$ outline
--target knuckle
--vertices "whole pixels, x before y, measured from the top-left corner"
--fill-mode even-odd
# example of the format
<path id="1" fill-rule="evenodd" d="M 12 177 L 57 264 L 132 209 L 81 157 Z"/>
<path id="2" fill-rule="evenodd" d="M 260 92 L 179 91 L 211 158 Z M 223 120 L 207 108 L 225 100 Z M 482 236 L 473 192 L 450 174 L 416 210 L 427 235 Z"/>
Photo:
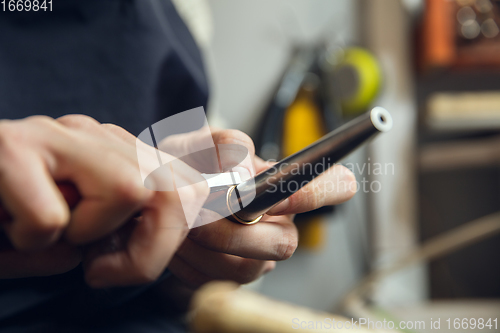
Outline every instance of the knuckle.
<path id="1" fill-rule="evenodd" d="M 298 238 L 296 234 L 288 230 L 284 230 L 281 241 L 277 242 L 276 247 L 276 254 L 277 260 L 287 260 L 292 256 L 296 249 L 298 245 Z"/>
<path id="2" fill-rule="evenodd" d="M 70 217 L 69 211 L 66 209 L 48 209 L 50 210 L 39 211 L 33 219 L 33 227 L 36 231 L 44 233 L 50 233 L 58 231 L 64 228 L 68 222 Z"/>
<path id="3" fill-rule="evenodd" d="M 32 116 L 21 120 L 0 120 L 0 147 L 9 147 L 13 144 L 21 144 L 25 143 L 30 139 L 36 138 L 38 140 L 31 140 L 30 145 L 37 142 L 39 139 L 43 139 L 43 135 L 44 131 L 39 132 L 33 131 L 39 128 L 52 131 L 56 129 L 57 126 L 53 118 L 46 116 Z M 38 134 L 38 138 L 34 137 Z"/>
<path id="4" fill-rule="evenodd" d="M 115 188 L 114 195 L 115 199 L 122 203 L 126 205 L 139 206 L 143 204 L 150 198 L 151 192 L 144 187 L 141 182 L 130 179 L 125 179 L 117 183 Z"/>
<path id="5" fill-rule="evenodd" d="M 137 138 L 134 136 L 129 132 L 123 128 L 117 125 L 110 123 L 104 123 L 99 126 L 109 132 L 113 133 L 123 138 L 127 138 L 127 137 L 134 140 Z"/>
<path id="6" fill-rule="evenodd" d="M 127 138 L 129 138 L 133 140 L 137 139 L 133 135 L 123 128 L 117 125 L 110 123 L 103 123 L 98 125 L 107 132 L 112 133 L 117 136 L 123 139 Z"/>
<path id="7" fill-rule="evenodd" d="M 122 130 L 122 128 L 114 124 L 110 123 L 104 123 L 100 124 L 101 127 L 107 129 L 105 130 L 115 131 Z"/>
<path id="8" fill-rule="evenodd" d="M 61 117 L 57 119 L 58 122 L 66 126 L 66 127 L 78 129 L 83 129 L 100 125 L 98 121 L 91 117 L 85 115 L 77 114 L 74 114 L 70 115 L 66 115 Z"/>
<path id="9" fill-rule="evenodd" d="M 16 249 L 29 251 L 44 248 L 57 240 L 65 227 L 69 220 L 69 212 L 50 210 L 41 211 L 32 217 L 24 221 L 20 220 L 13 221 L 19 225 L 11 230 L 11 240 Z"/>
<path id="10" fill-rule="evenodd" d="M 6 133 L 10 132 L 12 121 L 8 120 L 0 120 L 0 139 L 2 139 L 6 137 Z"/>
<path id="11" fill-rule="evenodd" d="M 14 139 L 16 135 L 17 135 L 14 129 L 11 121 L 3 120 L 1 121 L 0 122 L 0 149 L 4 150 L 8 147 L 10 146 L 11 142 L 15 141 L 19 141 Z"/>
<path id="12" fill-rule="evenodd" d="M 50 117 L 42 115 L 35 115 L 27 118 L 21 121 L 18 125 L 23 128 L 24 134 L 23 138 L 29 138 L 31 139 L 29 143 L 31 145 L 35 142 L 40 141 L 45 144 L 50 143 L 55 141 L 55 138 L 59 138 L 59 140 L 65 140 L 62 138 L 68 139 L 67 135 L 67 131 L 65 131 L 65 127 L 61 125 L 58 121 Z"/>
<path id="13" fill-rule="evenodd" d="M 30 122 L 34 123 L 38 125 L 49 126 L 53 126 L 54 122 L 54 119 L 48 116 L 42 115 L 34 115 L 36 116 L 31 116 L 25 119 L 29 122 Z"/>
<path id="14" fill-rule="evenodd" d="M 20 144 L 25 141 L 25 138 L 27 134 L 23 126 L 19 126 L 18 122 L 7 120 L 2 120 L 0 123 L 0 148 L 3 153 L 7 153 Z"/>

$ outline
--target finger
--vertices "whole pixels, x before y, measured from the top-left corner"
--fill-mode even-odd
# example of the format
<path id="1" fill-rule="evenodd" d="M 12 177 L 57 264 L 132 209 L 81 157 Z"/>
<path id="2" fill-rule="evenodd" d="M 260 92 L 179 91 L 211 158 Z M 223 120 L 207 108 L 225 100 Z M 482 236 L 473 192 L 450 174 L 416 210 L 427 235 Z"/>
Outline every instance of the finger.
<path id="1" fill-rule="evenodd" d="M 3 146 L 0 151 L 0 198 L 5 209 L 13 220 L 9 223 L 3 225 L 15 248 L 22 250 L 32 250 L 45 247 L 57 240 L 69 222 L 69 209 L 61 193 L 56 186 L 41 157 L 28 151 L 23 152 L 12 151 L 7 147 Z"/>
<path id="2" fill-rule="evenodd" d="M 74 185 L 68 182 L 56 182 L 56 184 L 63 197 L 70 209 L 73 209 L 78 203 L 82 199 L 78 191 Z M 0 204 L 0 226 L 7 222 L 12 221 L 12 218 Z"/>
<path id="3" fill-rule="evenodd" d="M 83 244 L 98 239 L 116 229 L 124 223 L 132 216 L 141 209 L 144 204 L 153 194 L 142 185 L 136 172 L 126 170 L 128 166 L 124 165 L 121 170 L 112 171 L 99 173 L 99 170 L 93 169 L 94 175 L 90 169 L 87 169 L 86 180 L 80 177 L 79 186 L 83 198 L 73 211 L 70 223 L 65 232 L 66 239 L 75 244 Z M 114 174 L 113 180 L 108 176 Z"/>
<path id="4" fill-rule="evenodd" d="M 190 239 L 186 239 L 177 251 L 176 255 L 189 265 L 196 268 L 200 272 L 215 279 L 231 280 L 243 284 L 253 281 L 266 272 L 269 268 L 267 261 L 243 258 L 236 256 L 209 250 L 197 244 Z"/>
<path id="5" fill-rule="evenodd" d="M 58 188 L 67 204 L 70 209 L 73 209 L 78 203 L 81 199 L 81 195 L 73 184 L 68 182 L 55 182 Z M 0 225 L 4 223 L 12 220 L 12 218 L 0 204 Z"/>
<path id="6" fill-rule="evenodd" d="M 179 158 L 187 164 L 201 172 L 211 174 L 220 172 L 220 165 L 211 132 L 208 126 L 204 126 L 198 130 L 186 133 L 171 135 L 162 140 L 158 145 L 160 150 L 177 158 Z"/>
<path id="7" fill-rule="evenodd" d="M 135 145 L 136 141 L 136 137 L 132 134 L 123 128 L 113 124 L 109 124 L 107 123 L 101 125 L 102 128 L 111 133 L 112 133 L 125 142 L 132 145 Z"/>
<path id="8" fill-rule="evenodd" d="M 110 232 L 115 230 L 146 205 L 157 192 L 151 190 L 166 184 L 172 184 L 172 189 L 176 186 L 181 193 L 182 207 L 185 213 L 194 219 L 209 193 L 207 183 L 199 180 L 204 178 L 197 172 L 182 162 L 177 160 L 157 169 L 168 173 L 151 173 L 152 177 L 148 177 L 151 186 L 146 187 L 142 181 L 138 164 L 133 164 L 117 155 L 113 156 L 102 156 L 102 160 L 97 156 L 87 157 L 82 154 L 73 158 L 75 166 L 71 171 L 71 179 L 75 179 L 84 200 L 79 204 L 73 212 L 72 218 L 66 232 L 67 239 L 74 243 L 85 243 L 97 239 Z M 156 156 L 143 155 L 148 158 L 151 166 L 157 162 Z"/>
<path id="9" fill-rule="evenodd" d="M 136 163 L 135 146 L 129 144 L 112 132 L 106 129 L 98 122 L 90 117 L 82 115 L 67 115 L 57 119 L 58 123 L 71 130 L 74 137 L 72 146 L 50 143 L 50 147 L 59 158 L 54 169 L 54 176 L 59 178 L 70 179 L 75 183 L 83 199 L 73 211 L 70 223 L 65 233 L 66 240 L 80 245 L 98 239 L 116 229 L 124 223 L 151 197 L 152 193 L 143 186 Z"/>
<path id="10" fill-rule="evenodd" d="M 128 220 L 153 194 L 143 186 L 138 168 L 136 164 L 135 147 L 126 143 L 116 135 L 106 130 L 94 119 L 84 116 L 71 115 L 56 119 L 59 123 L 72 129 L 77 135 L 72 145 L 58 145 L 51 142 L 50 148 L 58 158 L 54 172 L 54 177 L 73 180 L 83 198 L 73 211 L 70 223 L 65 233 L 66 239 L 72 243 L 81 244 L 98 239 L 116 229 Z"/>
<path id="11" fill-rule="evenodd" d="M 117 139 L 123 140 L 126 136 L 113 127 L 111 130 L 112 124 L 102 124 L 93 118 L 85 115 L 75 114 L 70 114 L 57 118 L 56 121 L 61 124 L 69 128 L 78 130 L 83 132 L 101 137 L 105 137 L 109 140 L 117 141 Z M 119 128 L 119 127 L 113 125 L 114 127 Z M 127 131 L 123 130 L 123 131 L 128 133 Z"/>
<path id="12" fill-rule="evenodd" d="M 100 256 L 86 263 L 86 280 L 90 286 L 98 288 L 113 286 L 128 285 L 147 283 L 156 280 L 166 267 L 180 244 L 184 240 L 188 230 L 187 224 L 193 221 L 187 221 L 177 192 L 156 192 L 154 197 L 144 208 L 141 220 L 135 227 L 131 234 L 125 250 Z M 201 205 L 208 192 L 200 188 L 198 193 L 193 193 L 192 200 L 199 200 Z"/>
<path id="13" fill-rule="evenodd" d="M 101 125 L 91 118 L 70 116 L 61 118 L 58 120 L 68 126 L 82 130 L 87 134 L 92 133 L 98 136 L 104 133 L 108 136 L 113 136 L 111 149 L 122 149 L 125 161 L 118 156 L 111 160 L 104 155 L 101 160 L 96 156 L 86 158 L 82 156 L 75 157 L 79 168 L 87 171 L 72 175 L 79 182 L 84 199 L 73 213 L 73 218 L 66 233 L 67 240 L 77 243 L 84 243 L 98 238 L 117 228 L 135 212 L 152 196 L 153 192 L 147 191 L 140 177 L 145 175 L 149 182 L 147 188 L 151 190 L 160 186 L 171 184 L 181 188 L 205 179 L 203 177 L 180 161 L 175 161 L 158 169 L 158 157 L 156 153 L 136 146 L 136 138 L 120 127 L 109 124 Z M 160 152 L 161 160 L 166 161 L 172 157 Z M 141 159 L 141 169 L 137 168 L 139 150 Z M 189 211 L 189 204 L 183 201 L 184 209 Z M 183 188 L 183 192 L 189 192 L 189 189 Z M 85 176 L 88 180 L 80 179 Z M 155 171 L 169 171 L 157 173 Z M 95 184 L 89 188 L 88 184 Z M 88 222 L 83 221 L 86 217 Z M 173 168 L 168 168 L 169 164 Z"/>
<path id="14" fill-rule="evenodd" d="M 212 133 L 213 140 L 216 145 L 222 169 L 221 172 L 230 171 L 238 172 L 243 181 L 247 180 L 255 176 L 255 170 L 253 163 L 255 152 L 255 148 L 252 139 L 246 134 L 237 130 L 220 130 Z"/>
<path id="15" fill-rule="evenodd" d="M 267 212 L 270 215 L 279 215 L 296 214 L 313 210 L 324 206 L 340 204 L 352 198 L 357 190 L 357 183 L 354 175 L 350 170 L 343 166 L 339 165 L 335 165 L 306 185 L 300 190 Z"/>
<path id="16" fill-rule="evenodd" d="M 294 252 L 297 246 L 298 238 L 298 233 L 296 227 L 288 217 L 281 216 L 273 219 L 272 222 L 261 221 L 253 225 L 243 225 L 224 219 L 195 228 L 190 231 L 188 237 L 198 244 L 210 250 L 234 255 L 246 258 L 265 260 L 284 260 L 289 258 Z M 203 209 L 200 214 L 202 219 L 207 219 L 211 221 L 218 220 L 213 216 L 213 212 Z"/>
<path id="17" fill-rule="evenodd" d="M 248 135 L 240 131 L 234 130 L 222 130 L 213 128 L 203 127 L 197 131 L 169 136 L 159 143 L 159 149 L 167 153 L 180 158 L 192 167 L 204 173 L 217 173 L 231 170 L 235 167 L 237 168 L 232 171 L 241 172 L 240 176 L 246 179 L 253 175 L 253 171 L 252 158 L 255 152 L 253 142 Z M 241 167 L 239 170 L 237 166 Z"/>
<path id="18" fill-rule="evenodd" d="M 137 163 L 136 159 L 135 142 L 136 138 L 126 130 L 118 126 L 111 124 L 101 124 L 96 120 L 88 116 L 82 115 L 66 115 L 56 119 L 57 122 L 73 130 L 75 130 L 85 137 L 91 136 L 93 138 L 99 138 L 102 146 L 103 141 L 108 144 L 108 149 L 111 148 L 129 159 L 132 163 Z"/>
<path id="19" fill-rule="evenodd" d="M 263 160 L 263 159 L 258 156 L 255 156 L 254 159 L 255 170 L 257 174 L 270 168 L 274 165 L 276 164 L 276 162 L 268 161 Z"/>
<path id="20" fill-rule="evenodd" d="M 248 135 L 241 131 L 232 129 L 216 129 L 212 131 L 212 137 L 215 144 L 235 144 L 240 145 L 246 148 L 252 157 L 255 155 L 255 149 L 253 141 Z"/>

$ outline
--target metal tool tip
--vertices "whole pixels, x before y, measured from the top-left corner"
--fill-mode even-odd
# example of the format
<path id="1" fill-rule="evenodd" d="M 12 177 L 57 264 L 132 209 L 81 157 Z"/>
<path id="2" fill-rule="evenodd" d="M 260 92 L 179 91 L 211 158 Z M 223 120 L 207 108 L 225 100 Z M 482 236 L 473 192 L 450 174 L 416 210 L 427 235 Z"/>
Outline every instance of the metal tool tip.
<path id="1" fill-rule="evenodd" d="M 370 112 L 370 118 L 373 124 L 378 130 L 382 132 L 386 132 L 390 130 L 392 128 L 393 122 L 392 118 L 389 112 L 385 109 L 381 107 L 374 107 Z"/>

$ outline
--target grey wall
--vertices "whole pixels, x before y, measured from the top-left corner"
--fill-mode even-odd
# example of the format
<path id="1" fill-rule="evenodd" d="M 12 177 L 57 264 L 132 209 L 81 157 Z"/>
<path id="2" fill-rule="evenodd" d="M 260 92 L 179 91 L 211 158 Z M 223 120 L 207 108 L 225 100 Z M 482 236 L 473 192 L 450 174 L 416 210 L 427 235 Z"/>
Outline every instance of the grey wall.
<path id="1" fill-rule="evenodd" d="M 216 118 L 223 119 L 229 125 L 245 131 L 252 131 L 256 125 L 256 112 L 261 109 L 286 64 L 291 47 L 297 43 L 313 43 L 324 36 L 330 40 L 346 40 L 351 41 L 355 39 L 355 31 L 354 8 L 356 1 L 350 0 L 226 0 L 209 0 L 213 21 L 213 36 L 206 53 L 208 66 L 212 81 L 212 97 L 210 107 L 211 117 L 214 122 Z"/>
<path id="2" fill-rule="evenodd" d="M 210 102 L 210 123 L 224 127 L 233 127 L 250 133 L 258 124 L 259 113 L 281 74 L 292 46 L 297 43 L 314 43 L 320 39 L 348 44 L 357 42 L 357 0 L 272 0 L 209 0 L 213 23 L 213 36 L 206 50 L 208 68 L 212 83 L 212 98 Z M 367 258 L 366 223 L 366 209 L 365 196 L 359 193 L 354 200 L 339 207 L 337 213 L 329 218 L 326 233 L 327 243 L 323 249 L 313 252 L 299 249 L 289 261 L 278 263 L 276 270 L 265 277 L 259 287 L 262 292 L 272 297 L 319 309 L 330 309 L 363 274 Z M 363 152 L 359 152 L 350 159 L 363 161 Z"/>
<path id="3" fill-rule="evenodd" d="M 258 126 L 259 112 L 267 100 L 285 65 L 292 46 L 298 44 L 312 44 L 320 40 L 350 45 L 359 44 L 369 48 L 381 62 L 385 83 L 376 104 L 386 107 L 393 115 L 395 124 L 393 130 L 347 158 L 345 162 L 364 163 L 368 161 L 394 164 L 395 174 L 372 176 L 356 174 L 358 181 L 365 177 L 380 181 L 383 189 L 378 193 L 357 193 L 353 200 L 339 206 L 336 213 L 329 217 L 326 233 L 327 243 L 323 249 L 313 252 L 299 249 L 290 260 L 278 264 L 276 270 L 253 286 L 269 296 L 318 309 L 331 310 L 370 267 L 383 267 L 404 254 L 411 253 L 417 245 L 417 228 L 415 216 L 415 187 L 413 165 L 416 110 L 412 84 L 414 79 L 411 69 L 411 13 L 418 13 L 422 0 L 175 0 L 181 13 L 185 17 L 203 49 L 212 87 L 209 109 L 209 121 L 212 126 L 236 128 L 250 133 Z M 420 265 L 394 275 L 375 288 L 374 299 L 378 304 L 390 306 L 423 300 L 426 296 L 425 269 Z"/>

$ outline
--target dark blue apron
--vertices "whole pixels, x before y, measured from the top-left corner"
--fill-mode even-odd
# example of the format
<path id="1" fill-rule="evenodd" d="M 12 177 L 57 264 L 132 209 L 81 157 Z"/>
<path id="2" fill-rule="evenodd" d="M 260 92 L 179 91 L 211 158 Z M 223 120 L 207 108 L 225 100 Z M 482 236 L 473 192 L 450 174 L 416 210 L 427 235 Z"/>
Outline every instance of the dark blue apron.
<path id="1" fill-rule="evenodd" d="M 161 0 L 54 0 L 52 12 L 0 12 L 0 119 L 16 119 L 38 114 L 54 117 L 75 113 L 88 115 L 100 121 L 119 125 L 136 135 L 155 122 L 176 113 L 200 106 L 206 106 L 208 89 L 201 56 L 192 37 L 170 2 Z M 84 284 L 81 266 L 68 273 L 52 277 L 0 280 L 0 332 L 62 332 L 109 331 L 126 332 L 177 332 L 182 326 L 166 315 L 165 306 L 150 289 L 169 275 L 167 270 L 155 284 L 138 287 L 92 290 Z"/>

